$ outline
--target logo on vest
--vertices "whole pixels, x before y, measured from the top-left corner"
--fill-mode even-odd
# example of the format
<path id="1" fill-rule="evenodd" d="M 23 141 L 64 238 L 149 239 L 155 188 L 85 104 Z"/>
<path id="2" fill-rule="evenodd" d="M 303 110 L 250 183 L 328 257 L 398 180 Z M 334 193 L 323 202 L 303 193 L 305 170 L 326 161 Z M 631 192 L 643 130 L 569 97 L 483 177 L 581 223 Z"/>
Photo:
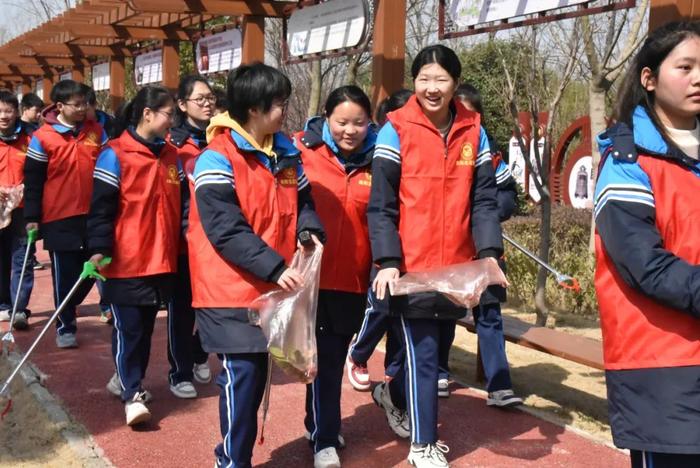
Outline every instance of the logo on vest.
<path id="1" fill-rule="evenodd" d="M 25 144 L 23 144 L 19 149 L 18 153 L 17 151 L 17 156 L 24 157 L 26 156 L 26 153 L 28 149 L 28 146 Z"/>
<path id="2" fill-rule="evenodd" d="M 94 146 L 98 147 L 101 146 L 97 133 L 93 132 L 91 132 L 86 135 L 85 142 L 84 142 L 86 146 Z"/>
<path id="3" fill-rule="evenodd" d="M 167 171 L 168 169 L 167 175 L 166 182 L 170 184 L 174 184 L 179 185 L 180 183 L 177 167 L 174 165 L 169 165 Z"/>
<path id="4" fill-rule="evenodd" d="M 363 176 L 359 178 L 359 182 L 358 180 L 359 185 L 364 186 L 371 187 L 372 180 L 372 176 L 370 172 L 369 173 L 368 171 L 363 173 Z"/>
<path id="5" fill-rule="evenodd" d="M 279 179 L 280 184 L 286 186 L 297 186 L 297 172 L 295 168 L 287 168 L 280 172 Z"/>
<path id="6" fill-rule="evenodd" d="M 474 166 L 475 162 L 473 147 L 471 143 L 467 142 L 462 148 L 460 158 L 456 163 L 456 165 L 461 166 Z"/>

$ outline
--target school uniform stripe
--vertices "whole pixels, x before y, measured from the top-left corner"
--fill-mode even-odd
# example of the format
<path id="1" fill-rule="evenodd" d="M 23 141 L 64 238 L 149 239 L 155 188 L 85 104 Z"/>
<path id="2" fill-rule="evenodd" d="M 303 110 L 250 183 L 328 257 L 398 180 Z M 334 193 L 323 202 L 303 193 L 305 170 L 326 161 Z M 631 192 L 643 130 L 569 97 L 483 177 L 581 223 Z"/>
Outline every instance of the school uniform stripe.
<path id="1" fill-rule="evenodd" d="M 610 201 L 618 201 L 643 204 L 655 208 L 655 199 L 652 191 L 641 185 L 625 184 L 609 185 L 600 192 L 595 202 L 595 217 L 597 217 L 605 205 Z"/>
<path id="2" fill-rule="evenodd" d="M 168 338 L 168 344 L 169 352 L 175 365 L 175 373 L 179 375 L 181 371 L 180 370 L 178 360 L 174 351 L 176 333 L 174 328 L 175 318 L 173 308 L 173 304 L 171 300 L 167 306 Z M 176 383 L 172 380 L 172 376 L 169 376 L 170 384 L 173 385 Z"/>
<path id="3" fill-rule="evenodd" d="M 125 388 L 124 383 L 122 379 L 122 366 L 120 365 L 121 359 L 123 355 L 123 336 L 121 321 L 116 307 L 114 304 L 110 304 L 110 308 L 114 319 L 114 326 L 116 331 L 117 349 L 115 357 L 115 363 L 116 371 L 119 383 L 123 392 Z"/>
<path id="4" fill-rule="evenodd" d="M 353 354 L 352 353 L 356 344 L 362 340 L 364 334 L 367 330 L 370 321 L 373 315 L 377 313 L 374 308 L 372 293 L 368 292 L 367 297 L 367 306 L 365 310 L 365 313 L 361 327 L 354 342 L 350 345 L 349 354 Z"/>
<path id="5" fill-rule="evenodd" d="M 297 178 L 298 190 L 300 191 L 307 187 L 309 185 L 309 181 L 305 173 L 303 173 Z"/>
<path id="6" fill-rule="evenodd" d="M 26 156 L 30 158 L 40 162 L 46 163 L 48 162 L 48 158 L 45 154 L 37 152 L 30 147 L 30 148 L 27 149 Z"/>
<path id="7" fill-rule="evenodd" d="M 401 165 L 400 153 L 396 149 L 389 146 L 380 144 L 380 145 L 375 146 L 375 149 L 373 157 L 386 159 L 394 162 Z"/>
<path id="8" fill-rule="evenodd" d="M 485 151 L 476 159 L 475 166 L 478 167 L 484 164 L 484 163 L 491 162 L 492 158 L 490 152 L 486 151 Z"/>
<path id="9" fill-rule="evenodd" d="M 229 461 L 226 466 L 226 468 L 233 468 L 233 452 L 231 436 L 232 419 L 235 417 L 234 411 L 235 397 L 233 383 L 235 379 L 235 375 L 232 364 L 228 359 L 226 354 L 224 354 L 223 364 L 226 375 L 226 383 L 224 389 L 226 396 L 227 424 L 223 446 L 224 453 Z"/>
<path id="10" fill-rule="evenodd" d="M 121 187 L 120 186 L 120 182 L 118 177 L 114 174 L 98 168 L 95 168 L 93 174 L 93 178 L 99 180 L 117 188 Z"/>
<path id="11" fill-rule="evenodd" d="M 417 391 L 416 364 L 415 351 L 410 334 L 410 328 L 403 316 L 400 317 L 403 330 L 404 337 L 406 345 L 406 360 L 408 371 L 408 400 L 411 419 L 411 438 L 412 442 L 417 443 L 421 440 L 420 436 L 419 417 L 418 412 Z"/>

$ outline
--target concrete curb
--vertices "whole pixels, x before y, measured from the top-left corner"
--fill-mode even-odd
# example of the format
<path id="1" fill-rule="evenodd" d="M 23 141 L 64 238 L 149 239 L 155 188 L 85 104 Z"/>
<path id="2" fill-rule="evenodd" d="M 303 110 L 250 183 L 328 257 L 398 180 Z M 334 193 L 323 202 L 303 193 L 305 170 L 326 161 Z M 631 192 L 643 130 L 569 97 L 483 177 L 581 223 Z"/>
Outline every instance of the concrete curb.
<path id="1" fill-rule="evenodd" d="M 60 433 L 71 449 L 76 455 L 79 462 L 86 468 L 113 468 L 114 466 L 84 427 L 72 419 L 68 413 L 64 410 L 60 403 L 43 385 L 46 375 L 28 361 L 19 372 L 25 384 L 36 400 L 46 412 L 50 420 L 61 427 Z M 10 352 L 8 359 L 14 369 L 24 356 L 17 352 Z"/>

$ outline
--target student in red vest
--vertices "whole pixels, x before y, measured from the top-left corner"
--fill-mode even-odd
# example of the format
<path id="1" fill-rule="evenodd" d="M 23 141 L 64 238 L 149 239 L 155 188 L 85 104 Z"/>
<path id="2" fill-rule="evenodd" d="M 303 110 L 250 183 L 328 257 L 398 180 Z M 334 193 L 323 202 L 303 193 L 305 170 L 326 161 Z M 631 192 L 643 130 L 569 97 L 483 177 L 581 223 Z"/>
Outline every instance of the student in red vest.
<path id="1" fill-rule="evenodd" d="M 44 241 L 42 246 L 50 252 L 54 292 L 54 302 L 58 307 L 78 279 L 84 263 L 89 257 L 86 247 L 86 216 L 89 209 L 93 186 L 92 176 L 97 156 L 108 139 L 106 133 L 96 121 L 86 120 L 87 103 L 84 85 L 72 80 L 63 80 L 56 84 L 51 91 L 51 100 L 55 103 L 44 111 L 45 123 L 32 135 L 24 165 L 25 181 L 25 218 L 27 222 L 27 230 L 38 228 Z M 75 310 L 90 290 L 94 281 L 86 279 L 58 318 L 56 343 L 59 348 L 71 348 L 79 346 L 76 339 L 77 325 Z"/>
<path id="2" fill-rule="evenodd" d="M 148 86 L 141 89 L 119 117 L 116 131 L 121 135 L 110 142 L 100 155 L 94 173 L 94 189 L 88 221 L 90 260 L 97 265 L 106 256 L 112 257 L 111 263 L 100 270 L 107 279 L 103 286 L 104 299 L 110 304 L 114 321 L 112 348 L 122 400 L 125 405 L 126 423 L 131 426 L 148 421 L 151 415 L 146 405 L 149 396 L 143 389 L 141 382 L 146 372 L 150 355 L 151 337 L 160 302 L 170 302 L 174 285 L 184 197 L 187 192 L 184 183 L 184 174 L 180 167 L 176 148 L 164 139 L 171 125 L 174 112 L 174 100 L 165 88 Z"/>
<path id="3" fill-rule="evenodd" d="M 312 384 L 307 385 L 305 426 L 314 445 L 314 468 L 339 467 L 340 463 L 336 449 L 344 445 L 340 436 L 341 417 L 340 404 L 343 368 L 352 336 L 359 331 L 367 301 L 371 258 L 366 216 L 371 184 L 371 164 L 376 134 L 371 122 L 371 107 L 369 99 L 358 86 L 343 86 L 330 93 L 325 104 L 325 115 L 308 121 L 304 130 L 295 134 L 295 143 L 301 152 L 303 165 L 312 188 L 315 206 L 328 238 L 322 262 L 316 329 L 318 353 L 318 375 Z"/>
<path id="4" fill-rule="evenodd" d="M 203 348 L 206 352 L 217 353 L 224 363 L 217 382 L 221 389 L 219 407 L 222 441 L 215 449 L 217 466 L 250 467 L 253 447 L 257 431 L 257 412 L 263 395 L 268 369 L 267 343 L 261 329 L 249 323 L 248 310 L 256 298 L 278 286 L 287 291 L 299 287 L 303 280 L 299 272 L 288 267 L 300 237 L 313 233 L 313 237 L 324 240 L 323 230 L 313 207 L 309 182 L 303 170 L 299 149 L 280 131 L 291 90 L 290 80 L 275 68 L 259 63 L 240 66 L 229 74 L 227 86 L 228 112 L 213 118 L 207 132 L 208 146 L 196 160 L 193 176 L 194 199 L 190 206 L 190 221 L 187 235 L 194 308 Z"/>
<path id="5" fill-rule="evenodd" d="M 208 354 L 202 350 L 199 331 L 193 333 L 195 326 L 195 315 L 192 305 L 192 294 L 186 240 L 183 236 L 181 240 L 178 262 L 177 286 L 174 293 L 172 307 L 168 312 L 168 359 L 170 364 L 169 379 L 171 393 L 180 398 L 193 398 L 197 396 L 197 391 L 192 383 L 193 379 L 201 383 L 209 383 L 211 379 L 211 372 L 207 362 Z M 190 75 L 181 79 L 178 89 L 177 98 L 176 125 L 170 131 L 170 141 L 178 150 L 178 155 L 183 168 L 193 167 L 196 158 L 206 145 L 206 129 L 213 114 L 216 98 L 206 79 L 196 75 Z"/>
<path id="6" fill-rule="evenodd" d="M 461 72 L 461 65 L 455 53 L 443 45 L 426 47 L 417 54 L 411 68 L 416 94 L 400 109 L 388 114 L 389 121 L 379 132 L 372 169 L 372 187 L 368 216 L 373 258 L 380 268 L 372 287 L 381 301 L 388 293 L 388 285 L 404 272 L 422 271 L 481 258 L 502 256 L 503 248 L 498 213 L 495 177 L 488 142 L 477 113 L 469 111 L 453 97 Z M 400 317 L 406 344 L 406 389 L 411 427 L 411 446 L 407 461 L 418 467 L 447 467 L 446 446 L 438 441 L 437 394 L 439 344 L 443 335 L 448 334 L 457 319 L 466 316 L 466 309 L 455 305 L 437 292 L 390 297 L 390 312 Z M 482 305 L 498 303 L 497 288 L 490 288 L 481 296 Z"/>
<path id="7" fill-rule="evenodd" d="M 597 138 L 603 159 L 596 186 L 595 203 L 597 269 L 595 283 L 601 318 L 610 422 L 615 445 L 630 450 L 632 467 L 687 468 L 700 466 L 700 281 L 700 217 L 697 212 L 700 183 L 699 147 L 700 143 L 700 23 L 676 21 L 651 32 L 632 62 L 620 90 L 615 116 L 617 123 Z"/>
<path id="8" fill-rule="evenodd" d="M 34 271 L 31 265 L 27 267 L 21 285 L 19 280 L 27 246 L 27 235 L 22 204 L 11 212 L 11 223 L 0 231 L 0 322 L 11 320 L 12 307 L 19 288 L 19 294 L 14 326 L 18 329 L 27 329 L 30 312 L 27 307 L 34 283 Z M 31 136 L 31 129 L 19 119 L 19 105 L 16 95 L 8 91 L 0 91 L 0 186 L 13 187 L 23 183 L 26 153 Z M 30 258 L 35 248 L 31 247 Z"/>

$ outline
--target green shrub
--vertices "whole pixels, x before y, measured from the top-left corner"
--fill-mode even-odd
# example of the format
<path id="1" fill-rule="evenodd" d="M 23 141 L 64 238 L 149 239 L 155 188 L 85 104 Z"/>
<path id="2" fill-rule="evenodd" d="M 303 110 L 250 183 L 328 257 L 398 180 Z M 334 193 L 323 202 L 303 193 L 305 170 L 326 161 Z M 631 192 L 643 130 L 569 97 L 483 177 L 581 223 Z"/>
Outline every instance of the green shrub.
<path id="1" fill-rule="evenodd" d="M 548 278 L 546 290 L 547 302 L 551 310 L 590 316 L 597 316 L 597 303 L 593 284 L 594 270 L 594 256 L 588 252 L 591 217 L 591 211 L 555 205 L 552 212 L 550 260 L 549 264 L 561 273 L 571 275 L 580 282 L 581 290 L 579 294 L 559 287 L 551 274 Z M 508 290 L 508 300 L 510 305 L 526 310 L 534 310 L 534 298 L 538 265 L 509 243 L 505 243 L 508 280 L 511 284 Z M 540 216 L 539 209 L 535 209 L 532 214 L 525 216 L 517 216 L 503 224 L 504 232 L 521 245 L 537 255 L 539 248 L 539 236 Z"/>

